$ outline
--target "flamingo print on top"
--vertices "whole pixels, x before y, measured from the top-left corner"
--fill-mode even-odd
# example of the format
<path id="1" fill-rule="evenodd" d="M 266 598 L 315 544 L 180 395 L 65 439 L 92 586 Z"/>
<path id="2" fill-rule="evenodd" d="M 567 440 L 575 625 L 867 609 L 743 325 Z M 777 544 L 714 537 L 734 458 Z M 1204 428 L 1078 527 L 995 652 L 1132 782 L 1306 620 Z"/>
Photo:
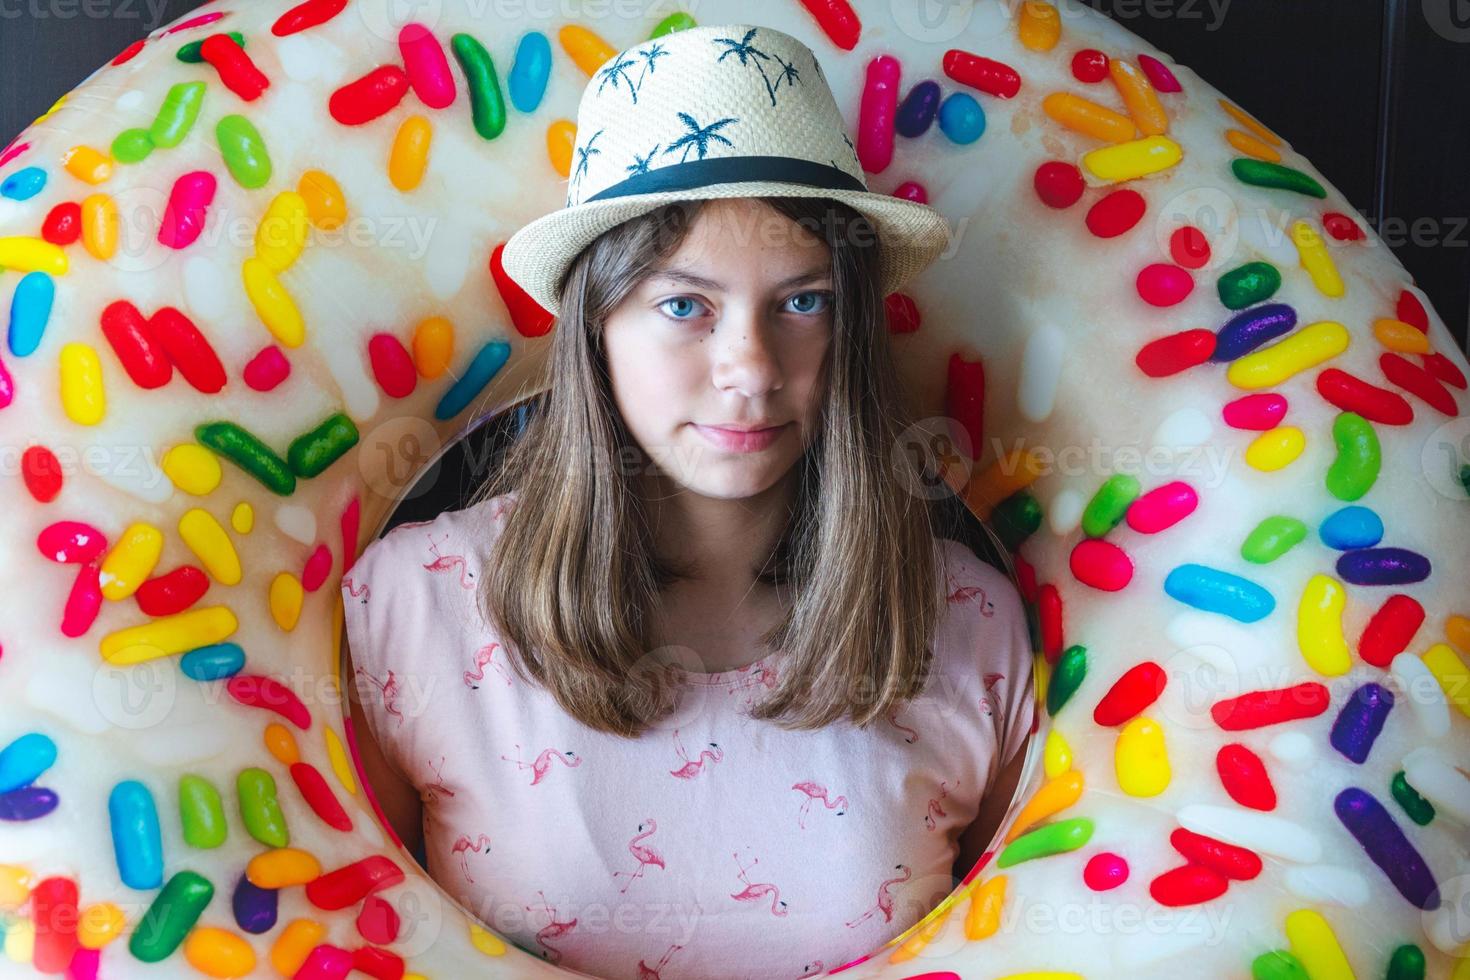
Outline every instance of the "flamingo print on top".
<path id="1" fill-rule="evenodd" d="M 679 708 L 635 741 L 595 732 L 565 714 L 547 692 L 515 675 L 506 649 L 478 612 L 475 595 L 484 559 L 516 498 L 509 495 L 397 527 L 367 547 L 342 583 L 345 627 L 368 724 L 389 762 L 417 788 L 423 802 L 427 871 L 454 897 L 500 935 L 547 962 L 612 980 L 815 977 L 871 953 L 918 921 L 952 890 L 958 836 L 974 821 L 984 789 L 1036 728 L 1030 642 L 1021 600 L 1008 578 L 953 540 L 936 541 L 948 598 L 926 691 L 862 730 L 844 721 L 817 732 L 791 732 L 745 714 L 782 676 L 780 650 L 739 669 L 704 674 L 669 668 L 682 693 Z"/>

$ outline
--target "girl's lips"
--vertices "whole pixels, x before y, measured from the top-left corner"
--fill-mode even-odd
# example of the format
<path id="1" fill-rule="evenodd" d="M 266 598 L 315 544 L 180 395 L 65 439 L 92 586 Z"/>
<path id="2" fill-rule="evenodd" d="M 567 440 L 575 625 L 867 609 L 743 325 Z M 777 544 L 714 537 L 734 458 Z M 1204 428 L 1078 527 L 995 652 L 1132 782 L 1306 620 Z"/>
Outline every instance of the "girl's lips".
<path id="1" fill-rule="evenodd" d="M 695 429 L 709 442 L 721 449 L 734 452 L 756 452 L 768 447 L 781 435 L 790 423 L 759 430 L 745 432 L 693 424 Z"/>

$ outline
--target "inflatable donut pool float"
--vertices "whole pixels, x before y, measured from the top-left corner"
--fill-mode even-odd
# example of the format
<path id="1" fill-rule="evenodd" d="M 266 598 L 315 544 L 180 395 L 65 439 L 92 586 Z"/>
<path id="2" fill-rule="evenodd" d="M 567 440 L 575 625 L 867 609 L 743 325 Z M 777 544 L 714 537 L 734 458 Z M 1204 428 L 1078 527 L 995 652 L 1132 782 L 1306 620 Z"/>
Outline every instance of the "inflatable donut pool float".
<path id="1" fill-rule="evenodd" d="M 894 352 L 947 480 L 1012 549 L 1031 618 L 1044 720 L 1003 830 L 976 869 L 920 923 L 840 972 L 878 978 L 1469 978 L 1470 600 L 1470 447 L 1465 358 L 1410 277 L 1351 206 L 1289 143 L 1187 69 L 1098 14 L 1051 2 L 954 4 L 937 24 L 898 4 L 784 0 L 761 5 L 760 22 L 810 44 L 847 115 L 871 189 L 929 200 L 954 226 L 954 246 L 888 307 Z M 540 21 L 453 0 L 413 6 L 407 21 L 376 0 L 309 0 L 297 6 L 219 0 L 131 44 L 0 151 L 0 285 L 9 331 L 0 359 L 0 426 L 11 465 L 0 551 L 0 911 L 7 975 L 569 977 L 473 921 L 421 872 L 381 824 L 356 773 L 339 680 L 342 578 L 417 477 L 483 419 L 543 389 L 551 319 L 502 272 L 501 245 L 518 226 L 561 205 L 577 138 L 571 118 L 584 84 L 611 56 L 693 23 L 687 15 Z M 700 3 L 702 24 L 743 22 L 748 3 Z"/>

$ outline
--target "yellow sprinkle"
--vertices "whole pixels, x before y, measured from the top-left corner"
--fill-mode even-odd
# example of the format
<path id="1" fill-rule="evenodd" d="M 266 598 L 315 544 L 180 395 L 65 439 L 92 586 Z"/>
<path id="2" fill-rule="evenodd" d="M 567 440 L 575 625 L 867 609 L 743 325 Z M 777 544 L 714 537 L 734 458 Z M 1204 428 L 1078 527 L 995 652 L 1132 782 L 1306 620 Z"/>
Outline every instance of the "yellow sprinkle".
<path id="1" fill-rule="evenodd" d="M 115 203 L 108 194 L 94 193 L 84 198 L 80 205 L 80 219 L 82 231 L 82 242 L 88 253 L 100 260 L 108 260 L 115 254 L 120 234 L 121 218 Z"/>
<path id="2" fill-rule="evenodd" d="M 253 507 L 247 502 L 241 502 L 232 510 L 231 521 L 232 526 L 239 534 L 249 534 L 253 528 L 254 514 Z"/>
<path id="3" fill-rule="evenodd" d="M 162 469 L 178 489 L 195 496 L 204 496 L 216 489 L 222 479 L 223 472 L 218 456 L 196 443 L 182 443 L 166 451 L 161 464 Z"/>
<path id="4" fill-rule="evenodd" d="M 287 190 L 276 195 L 257 228 L 254 245 L 256 256 L 273 272 L 280 272 L 290 267 L 299 257 L 305 246 L 309 219 L 307 202 L 300 193 Z"/>
<path id="5" fill-rule="evenodd" d="M 1053 92 L 1043 99 L 1043 109 L 1047 115 L 1068 129 L 1112 143 L 1121 143 L 1138 138 L 1139 133 L 1132 119 L 1080 96 L 1065 92 Z"/>
<path id="6" fill-rule="evenodd" d="M 1308 273 L 1314 284 L 1323 295 L 1336 298 L 1344 295 L 1345 287 L 1321 235 L 1305 221 L 1299 220 L 1293 223 L 1290 229 L 1290 236 L 1298 251 L 1301 265 Z"/>
<path id="7" fill-rule="evenodd" d="M 6 924 L 6 931 L 4 937 L 4 949 L 6 957 L 14 962 L 24 964 L 32 962 L 34 947 L 34 922 L 30 917 Z"/>
<path id="8" fill-rule="evenodd" d="M 1052 971 L 1030 971 L 1012 974 L 997 978 L 997 980 L 1084 980 L 1083 975 L 1071 972 Z"/>
<path id="9" fill-rule="evenodd" d="M 312 169 L 304 172 L 299 180 L 297 190 L 304 200 L 310 220 L 315 226 L 324 230 L 331 230 L 340 226 L 346 219 L 346 209 L 345 200 L 340 187 L 335 179 L 323 171 Z"/>
<path id="10" fill-rule="evenodd" d="M 994 506 L 1017 491 L 1028 486 L 1040 476 L 1042 465 L 1039 459 L 1029 450 L 1010 450 L 984 470 L 972 476 L 964 491 L 965 502 L 982 521 L 988 518 Z"/>
<path id="11" fill-rule="evenodd" d="M 1402 353 L 1425 354 L 1431 353 L 1431 347 L 1427 335 L 1411 324 L 1392 318 L 1375 319 L 1373 330 L 1376 338 L 1385 348 Z"/>
<path id="12" fill-rule="evenodd" d="M 1110 75 L 1132 118 L 1141 133 L 1145 136 L 1159 135 L 1168 131 L 1168 116 L 1154 88 L 1142 70 L 1132 63 L 1120 58 L 1111 58 L 1109 62 Z"/>
<path id="13" fill-rule="evenodd" d="M 271 755 L 284 765 L 289 766 L 300 761 L 299 749 L 292 733 L 279 723 L 270 723 L 264 731 L 264 744 Z"/>
<path id="14" fill-rule="evenodd" d="M 1280 162 L 1282 158 L 1280 153 L 1264 141 L 1250 134 L 1234 129 L 1228 129 L 1225 134 L 1226 141 L 1233 147 L 1243 153 L 1254 158 L 1270 162 Z"/>
<path id="15" fill-rule="evenodd" d="M 0 864 L 0 908 L 16 908 L 23 904 L 29 896 L 33 878 L 29 870 L 18 865 Z"/>
<path id="16" fill-rule="evenodd" d="M 95 349 L 88 344 L 70 341 L 62 347 L 60 354 L 60 392 L 64 410 L 70 419 L 80 425 L 95 425 L 102 421 L 106 413 L 106 400 L 101 361 Z"/>
<path id="17" fill-rule="evenodd" d="M 262 888 L 276 889 L 305 884 L 313 880 L 321 874 L 321 867 L 316 858 L 308 852 L 297 848 L 283 847 L 269 850 L 258 854 L 249 861 L 246 868 L 246 877 L 253 884 Z"/>
<path id="18" fill-rule="evenodd" d="M 1314 980 L 1355 980 L 1355 976 L 1331 926 L 1318 911 L 1303 908 L 1289 913 L 1285 921 L 1285 931 L 1291 951 L 1301 963 L 1307 975 Z"/>
<path id="19" fill-rule="evenodd" d="M 1282 425 L 1263 432 L 1252 441 L 1245 451 L 1245 461 L 1254 468 L 1265 471 L 1273 471 L 1281 469 L 1299 457 L 1305 446 L 1305 435 L 1299 427 Z"/>
<path id="20" fill-rule="evenodd" d="M 1441 643 L 1431 646 L 1421 657 L 1439 683 L 1450 703 L 1455 705 L 1465 716 L 1470 717 L 1470 670 L 1449 645 Z"/>
<path id="21" fill-rule="evenodd" d="M 605 62 L 617 53 L 617 49 L 609 44 L 593 31 L 575 24 L 569 24 L 562 27 L 558 33 L 558 38 L 563 48 L 577 66 L 589 77 Z"/>
<path id="22" fill-rule="evenodd" d="M 145 624 L 116 631 L 101 638 L 99 649 L 102 657 L 110 663 L 126 665 L 188 651 L 198 647 L 218 643 L 232 635 L 238 627 L 238 621 L 231 609 L 225 606 L 212 606 L 158 618 Z"/>
<path id="23" fill-rule="evenodd" d="M 573 121 L 562 119 L 553 122 L 547 129 L 546 138 L 547 153 L 553 168 L 562 178 L 569 178 L 576 138 L 576 127 Z"/>
<path id="24" fill-rule="evenodd" d="M 1029 828 L 1041 820 L 1060 812 L 1078 801 L 1083 790 L 1084 778 L 1081 770 L 1071 769 L 1043 784 L 1033 795 L 1018 814 L 1015 822 L 1004 835 L 1003 843 L 1008 844 L 1024 833 Z"/>
<path id="25" fill-rule="evenodd" d="M 964 924 L 965 937 L 969 940 L 978 940 L 987 938 L 996 932 L 1000 924 L 1008 876 L 999 873 L 981 884 L 978 878 L 971 882 L 972 899 Z"/>
<path id="26" fill-rule="evenodd" d="M 1055 779 L 1072 767 L 1072 752 L 1068 742 L 1058 729 L 1052 728 L 1048 733 L 1045 741 L 1043 758 L 1045 775 L 1049 778 Z"/>
<path id="27" fill-rule="evenodd" d="M 1349 345 L 1350 335 L 1341 323 L 1334 321 L 1318 321 L 1270 345 L 1235 359 L 1227 370 L 1227 379 L 1238 388 L 1252 389 L 1274 386 L 1345 351 Z"/>
<path id="28" fill-rule="evenodd" d="M 324 738 L 330 766 L 339 783 L 349 794 L 356 795 L 358 791 L 354 773 L 342 740 L 330 725 L 324 725 Z"/>
<path id="29" fill-rule="evenodd" d="M 275 339 L 288 348 L 298 347 L 304 342 L 305 324 L 293 299 L 275 274 L 263 260 L 252 256 L 243 262 L 242 271 L 245 290 L 257 314 Z"/>
<path id="30" fill-rule="evenodd" d="M 34 126 L 48 118 L 60 108 L 67 100 L 70 93 L 66 93 L 59 97 L 51 106 L 47 111 L 33 121 L 31 125 Z"/>
<path id="31" fill-rule="evenodd" d="M 507 950 L 506 944 L 498 936 L 476 923 L 470 922 L 469 927 L 470 941 L 475 948 L 483 954 L 489 956 L 503 956 Z"/>
<path id="32" fill-rule="evenodd" d="M 207 976 L 215 978 L 233 978 L 246 976 L 255 968 L 256 958 L 252 947 L 241 937 L 225 929 L 210 926 L 196 925 L 189 933 L 183 943 L 184 957 L 192 966 Z"/>
<path id="33" fill-rule="evenodd" d="M 412 351 L 416 369 L 420 376 L 426 379 L 439 378 L 448 368 L 453 358 L 455 333 L 453 323 L 443 316 L 431 316 L 420 322 L 415 330 L 412 341 Z"/>
<path id="34" fill-rule="evenodd" d="M 397 131 L 391 148 L 388 169 L 390 181 L 399 191 L 408 191 L 417 187 L 421 181 L 427 168 L 433 132 L 432 124 L 424 115 L 416 114 L 404 119 Z"/>
<path id="35" fill-rule="evenodd" d="M 113 169 L 113 160 L 109 155 L 89 146 L 77 145 L 64 152 L 60 158 L 60 163 L 67 172 L 87 183 L 95 185 L 103 182 L 111 177 Z"/>
<path id="36" fill-rule="evenodd" d="M 1341 583 L 1329 575 L 1317 573 L 1310 578 L 1303 590 L 1298 607 L 1297 632 L 1298 646 L 1308 665 L 1318 673 L 1327 676 L 1339 676 L 1348 672 L 1352 667 L 1351 652 L 1344 634 L 1342 618 L 1346 603 L 1346 593 Z"/>
<path id="37" fill-rule="evenodd" d="M 1059 42 L 1061 31 L 1061 23 L 1058 11 L 1052 3 L 1041 0 L 1026 0 L 1021 9 L 1018 26 L 1018 36 L 1022 44 L 1030 50 L 1039 51 L 1049 51 Z"/>
<path id="38" fill-rule="evenodd" d="M 280 572 L 273 578 L 269 590 L 269 605 L 273 619 L 283 630 L 290 631 L 296 626 L 302 609 L 304 598 L 304 590 L 300 581 L 294 574 L 287 572 Z"/>
<path id="39" fill-rule="evenodd" d="M 1230 116 L 1261 139 L 1274 146 L 1284 145 L 1282 139 L 1241 109 L 1224 99 L 1219 99 L 1219 104 Z"/>
<path id="40" fill-rule="evenodd" d="M 940 933 L 957 903 L 958 896 L 963 893 L 956 891 L 945 897 L 935 908 L 902 934 L 887 943 L 884 947 L 896 947 L 888 957 L 887 962 L 893 964 L 909 962 L 921 956 L 924 950 Z"/>
<path id="41" fill-rule="evenodd" d="M 1118 735 L 1115 751 L 1115 769 L 1120 789 L 1131 796 L 1145 797 L 1158 795 L 1169 785 L 1171 774 L 1162 728 L 1149 717 L 1139 716 L 1129 722 Z"/>
<path id="42" fill-rule="evenodd" d="M 186 512 L 178 521 L 178 531 L 183 541 L 199 558 L 214 579 L 224 585 L 234 585 L 239 583 L 242 577 L 242 570 L 237 552 L 224 527 L 206 510 L 196 507 Z"/>
<path id="43" fill-rule="evenodd" d="M 1154 135 L 1148 137 L 1094 150 L 1083 155 L 1082 164 L 1095 176 L 1103 180 L 1116 182 L 1129 180 L 1160 172 L 1176 165 L 1182 158 L 1182 147 L 1166 136 Z"/>
<path id="44" fill-rule="evenodd" d="M 299 970 L 312 950 L 319 944 L 327 933 L 323 925 L 311 919 L 295 919 L 284 928 L 272 947 L 269 957 L 272 966 L 281 976 L 291 977 Z"/>
<path id="45" fill-rule="evenodd" d="M 11 269 L 22 272 L 41 271 L 54 276 L 66 274 L 68 267 L 67 253 L 56 245 L 41 238 L 26 236 L 0 237 L 0 267 Z"/>
<path id="46" fill-rule="evenodd" d="M 164 539 L 162 532 L 153 526 L 142 522 L 136 522 L 128 526 L 102 562 L 99 577 L 103 596 L 110 601 L 120 601 L 133 595 L 152 573 L 160 560 Z"/>
<path id="47" fill-rule="evenodd" d="M 126 923 L 125 915 L 119 907 L 111 902 L 99 902 L 88 906 L 79 913 L 77 937 L 80 945 L 89 949 L 101 949 L 120 935 Z"/>

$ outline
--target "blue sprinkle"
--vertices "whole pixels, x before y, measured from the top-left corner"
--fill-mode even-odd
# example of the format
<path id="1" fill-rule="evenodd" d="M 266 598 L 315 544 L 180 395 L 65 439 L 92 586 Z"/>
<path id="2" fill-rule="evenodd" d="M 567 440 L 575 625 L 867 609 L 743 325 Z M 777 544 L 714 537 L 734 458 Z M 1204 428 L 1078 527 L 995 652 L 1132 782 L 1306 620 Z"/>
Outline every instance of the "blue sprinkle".
<path id="1" fill-rule="evenodd" d="M 911 138 L 919 137 L 926 132 L 932 124 L 937 114 L 941 92 L 940 86 L 934 80 L 924 80 L 913 87 L 897 108 L 895 119 L 895 129 L 900 135 Z"/>
<path id="2" fill-rule="evenodd" d="M 1381 519 L 1372 509 L 1357 505 L 1340 508 L 1324 520 L 1318 532 L 1325 546 L 1344 551 L 1372 547 L 1383 539 L 1384 525 Z"/>
<path id="3" fill-rule="evenodd" d="M 539 105 L 545 93 L 552 63 L 551 47 L 545 35 L 538 31 L 532 31 L 523 36 L 517 48 L 512 67 L 507 76 L 507 83 L 512 104 L 523 113 L 533 112 Z"/>
<path id="4" fill-rule="evenodd" d="M 1288 332 L 1296 325 L 1297 315 L 1294 309 L 1286 304 L 1275 303 L 1261 305 L 1244 310 L 1232 318 L 1217 332 L 1215 349 L 1208 360 L 1218 363 L 1235 360 L 1272 339 Z"/>
<path id="5" fill-rule="evenodd" d="M 41 271 L 31 271 L 19 280 L 13 293 L 9 318 L 8 341 L 11 352 L 18 357 L 28 356 L 36 350 L 46 330 L 54 299 L 55 287 L 51 276 Z"/>
<path id="6" fill-rule="evenodd" d="M 1335 812 L 1345 827 L 1359 843 L 1372 861 L 1381 868 L 1398 891 L 1415 907 L 1428 911 L 1440 906 L 1439 888 L 1432 872 L 1420 854 L 1398 826 L 1384 806 L 1368 792 L 1357 787 L 1348 787 L 1338 794 L 1334 802 Z"/>
<path id="7" fill-rule="evenodd" d="M 1276 604 L 1273 596 L 1263 587 L 1242 577 L 1220 570 L 1197 564 L 1184 564 L 1170 571 L 1164 582 L 1165 592 L 1173 598 L 1199 609 L 1224 614 L 1242 622 L 1255 622 L 1270 614 Z"/>
<path id="8" fill-rule="evenodd" d="M 1423 581 L 1430 573 L 1431 567 L 1428 558 L 1416 552 L 1404 548 L 1386 547 L 1360 549 L 1345 553 L 1338 558 L 1336 568 L 1339 577 L 1348 582 L 1359 585 L 1399 585 Z"/>
<path id="9" fill-rule="evenodd" d="M 0 795 L 0 821 L 16 822 L 33 820 L 51 813 L 57 807 L 59 799 L 55 791 L 48 788 L 33 786 L 25 786 Z"/>
<path id="10" fill-rule="evenodd" d="M 444 420 L 452 418 L 465 408 L 483 389 L 507 361 L 511 352 L 510 344 L 506 341 L 497 340 L 488 342 L 482 347 L 464 373 L 441 399 L 435 410 L 435 419 Z"/>
<path id="11" fill-rule="evenodd" d="M 196 681 L 209 681 L 230 677 L 238 673 L 243 668 L 245 661 L 244 650 L 237 644 L 230 641 L 194 649 L 183 655 L 180 660 L 180 667 L 187 676 Z"/>
<path id="12" fill-rule="evenodd" d="M 161 887 L 163 875 L 162 844 L 158 817 L 153 797 L 148 788 L 136 780 L 127 780 L 116 784 L 109 797 L 108 807 L 115 858 L 122 882 L 132 888 L 146 890 Z"/>
<path id="13" fill-rule="evenodd" d="M 45 170 L 36 166 L 29 166 L 12 174 L 0 183 L 0 196 L 22 202 L 32 197 L 44 188 L 47 178 Z"/>
<path id="14" fill-rule="evenodd" d="M 1332 727 L 1329 738 L 1331 745 L 1351 761 L 1360 764 L 1365 762 L 1374 743 L 1382 730 L 1394 702 L 1393 693 L 1379 684 L 1370 682 L 1359 687 L 1342 707 Z"/>
<path id="15" fill-rule="evenodd" d="M 236 923 L 243 931 L 253 934 L 260 934 L 270 930 L 276 924 L 278 912 L 278 891 L 257 886 L 250 882 L 247 876 L 242 873 L 237 881 L 232 898 L 232 909 Z"/>
<path id="16" fill-rule="evenodd" d="M 43 733 L 31 732 L 16 738 L 0 751 L 0 793 L 6 793 L 30 784 L 55 763 L 57 751 L 54 741 Z"/>
<path id="17" fill-rule="evenodd" d="M 956 91 L 943 100 L 940 106 L 938 114 L 940 128 L 951 141 L 960 144 L 970 144 L 982 135 L 986 126 L 985 114 L 979 102 L 967 93 Z"/>

